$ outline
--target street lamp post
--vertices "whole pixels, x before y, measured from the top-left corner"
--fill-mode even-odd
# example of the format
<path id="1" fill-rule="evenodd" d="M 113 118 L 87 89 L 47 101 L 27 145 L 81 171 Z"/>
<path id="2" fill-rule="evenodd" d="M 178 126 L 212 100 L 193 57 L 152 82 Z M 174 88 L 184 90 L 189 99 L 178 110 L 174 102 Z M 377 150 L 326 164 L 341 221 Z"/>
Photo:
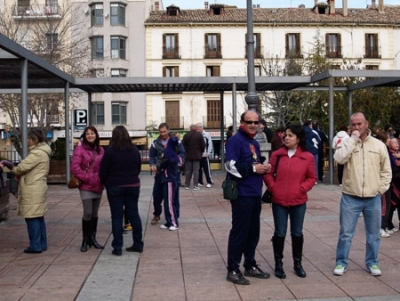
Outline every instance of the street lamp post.
<path id="1" fill-rule="evenodd" d="M 246 45 L 247 49 L 248 67 L 248 92 L 246 96 L 245 95 L 245 100 L 248 106 L 248 109 L 256 111 L 259 103 L 259 97 L 256 93 L 255 86 L 255 82 L 254 59 L 254 39 L 253 28 L 252 5 L 252 0 L 247 0 L 247 34 Z"/>

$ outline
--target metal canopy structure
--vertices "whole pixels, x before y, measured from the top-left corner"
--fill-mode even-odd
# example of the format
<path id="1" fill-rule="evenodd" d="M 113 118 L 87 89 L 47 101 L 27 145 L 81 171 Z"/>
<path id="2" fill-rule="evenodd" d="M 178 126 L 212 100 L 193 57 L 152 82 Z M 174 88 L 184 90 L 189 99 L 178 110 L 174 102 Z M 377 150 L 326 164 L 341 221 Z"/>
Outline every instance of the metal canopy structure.
<path id="1" fill-rule="evenodd" d="M 70 90 L 74 92 L 84 92 L 89 93 L 89 100 L 91 93 L 176 92 L 217 92 L 221 93 L 229 91 L 234 94 L 238 91 L 248 91 L 248 77 L 172 77 L 90 78 L 75 78 L 60 70 L 25 48 L 4 36 L 0 33 L 0 93 L 20 93 L 22 97 L 21 129 L 27 129 L 26 119 L 27 94 L 36 92 L 43 93 L 64 93 L 66 107 L 70 106 L 68 101 Z M 347 91 L 349 95 L 349 116 L 351 112 L 352 92 L 355 90 L 376 87 L 400 87 L 400 70 L 383 71 L 379 70 L 329 70 L 313 76 L 285 76 L 263 77 L 258 75 L 255 79 L 256 91 L 320 90 L 329 90 L 329 136 L 332 140 L 334 123 L 333 116 L 334 91 Z M 356 77 L 364 80 L 363 82 L 346 86 L 333 86 L 335 77 Z M 333 165 L 332 150 L 330 150 L 329 167 L 330 180 L 333 184 Z M 66 128 L 69 128 L 69 110 L 65 111 Z M 66 157 L 67 161 L 67 168 L 69 171 L 69 144 L 67 143 Z M 328 79 L 329 86 L 321 86 L 320 82 Z M 26 142 L 23 138 L 22 142 L 23 150 L 27 150 Z M 26 131 L 22 131 L 22 138 L 27 137 Z M 69 139 L 69 131 L 66 131 L 66 139 Z"/>

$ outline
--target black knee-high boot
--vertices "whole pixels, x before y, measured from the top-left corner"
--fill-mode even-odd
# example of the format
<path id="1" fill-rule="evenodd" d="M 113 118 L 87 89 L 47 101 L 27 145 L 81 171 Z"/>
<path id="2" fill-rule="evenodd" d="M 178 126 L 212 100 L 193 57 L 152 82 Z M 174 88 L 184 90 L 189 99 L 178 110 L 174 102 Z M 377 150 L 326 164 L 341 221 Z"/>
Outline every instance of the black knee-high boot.
<path id="1" fill-rule="evenodd" d="M 90 248 L 92 246 L 97 249 L 104 249 L 104 246 L 100 245 L 97 241 L 96 238 L 98 219 L 98 217 L 92 217 L 91 222 L 91 229 L 89 243 Z"/>
<path id="2" fill-rule="evenodd" d="M 294 270 L 297 275 L 298 276 L 303 278 L 306 277 L 306 273 L 303 268 L 301 263 L 302 261 L 302 255 L 304 238 L 303 236 L 297 237 L 293 237 L 292 235 L 292 250 L 294 265 Z"/>
<path id="3" fill-rule="evenodd" d="M 286 275 L 283 268 L 283 260 L 282 262 L 283 256 L 284 245 L 285 241 L 285 237 L 281 237 L 273 236 L 272 239 L 274 253 L 275 265 L 275 276 L 281 279 L 285 279 Z"/>
<path id="4" fill-rule="evenodd" d="M 89 245 L 90 237 L 91 225 L 91 221 L 89 220 L 82 220 L 82 229 L 83 239 L 82 243 L 81 248 L 80 247 L 81 252 L 87 252 Z"/>

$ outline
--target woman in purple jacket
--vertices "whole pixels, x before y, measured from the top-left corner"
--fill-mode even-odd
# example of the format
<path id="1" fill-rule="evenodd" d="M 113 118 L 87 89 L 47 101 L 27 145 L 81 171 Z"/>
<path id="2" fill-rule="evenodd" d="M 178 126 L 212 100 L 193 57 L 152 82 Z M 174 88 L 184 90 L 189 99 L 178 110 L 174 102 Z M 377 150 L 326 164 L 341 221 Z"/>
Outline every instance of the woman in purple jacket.
<path id="1" fill-rule="evenodd" d="M 75 149 L 71 165 L 71 171 L 74 175 L 83 182 L 79 189 L 83 207 L 82 229 L 83 235 L 83 239 L 80 251 L 85 252 L 92 246 L 97 249 L 103 249 L 104 247 L 97 242 L 96 237 L 98 218 L 98 212 L 103 190 L 103 186 L 100 181 L 99 175 L 100 165 L 104 152 L 103 148 L 100 145 L 100 141 L 97 129 L 92 126 L 88 126 L 84 131 L 79 145 Z"/>
<path id="2" fill-rule="evenodd" d="M 292 241 L 292 251 L 294 266 L 294 270 L 297 276 L 304 278 L 306 275 L 301 263 L 302 259 L 303 241 L 303 226 L 306 209 L 306 203 L 308 199 L 307 192 L 312 189 L 317 179 L 313 155 L 307 151 L 305 131 L 301 125 L 290 125 L 285 129 L 284 146 L 272 153 L 270 163 L 273 171 L 264 175 L 264 181 L 268 188 L 272 194 L 272 208 L 275 230 L 272 238 L 275 263 L 275 276 L 282 279 L 286 278 L 282 263 L 284 246 L 288 223 L 288 218 L 290 218 L 290 229 Z"/>

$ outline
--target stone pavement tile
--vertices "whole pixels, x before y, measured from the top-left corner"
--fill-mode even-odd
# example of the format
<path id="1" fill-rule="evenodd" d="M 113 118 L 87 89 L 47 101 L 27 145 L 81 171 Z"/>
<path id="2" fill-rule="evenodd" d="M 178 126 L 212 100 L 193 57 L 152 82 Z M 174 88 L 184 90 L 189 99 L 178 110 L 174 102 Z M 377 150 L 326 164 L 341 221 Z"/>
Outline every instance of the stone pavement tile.
<path id="1" fill-rule="evenodd" d="M 61 263 L 57 263 L 59 264 L 54 264 L 50 265 L 44 274 L 44 275 L 49 276 L 53 276 L 55 277 L 59 275 L 68 276 L 76 276 L 74 275 L 83 276 L 87 276 L 90 272 L 92 268 L 92 265 L 86 264 L 87 265 L 77 264 L 72 264 L 65 265 Z"/>
<path id="2" fill-rule="evenodd" d="M 261 279 L 249 278 L 251 284 L 248 286 L 236 286 L 237 289 L 241 298 L 240 300 L 253 301 L 278 300 L 294 300 L 294 296 L 283 282 L 271 275 L 272 278 L 265 280 Z M 278 281 L 273 281 L 274 278 Z"/>
<path id="3" fill-rule="evenodd" d="M 170 266 L 167 268 L 160 268 L 156 269 L 156 268 L 150 269 L 144 268 L 140 269 L 140 263 L 138 273 L 135 279 L 135 287 L 148 286 L 154 285 L 155 283 L 161 286 L 180 286 L 184 284 L 183 279 L 182 271 L 181 267 L 177 265 L 175 266 Z"/>
<path id="4" fill-rule="evenodd" d="M 297 284 L 288 286 L 289 289 L 293 294 L 297 300 L 304 299 L 311 299 L 316 298 L 320 299 L 325 298 L 342 298 L 347 296 L 345 292 L 344 292 L 339 288 L 335 285 L 331 283 L 326 283 L 322 284 L 318 283 L 308 283 L 307 285 L 301 284 Z"/>
<path id="5" fill-rule="evenodd" d="M 383 283 L 378 279 L 372 279 L 369 281 L 359 282 L 355 282 L 349 281 L 341 284 L 340 287 L 346 294 L 353 298 L 365 296 L 390 296 L 398 294 L 398 291 L 393 290 L 391 287 L 384 283 Z M 400 296 L 397 296 L 397 301 Z"/>
<path id="6" fill-rule="evenodd" d="M 214 250 L 213 253 L 207 252 L 203 252 L 202 250 L 198 249 L 190 249 L 190 254 L 186 254 L 186 253 L 183 249 L 182 252 L 182 263 L 186 265 L 187 264 L 202 264 L 206 266 L 211 265 L 217 264 L 220 265 L 223 261 L 223 257 L 219 254 L 218 250 Z"/>
<path id="7" fill-rule="evenodd" d="M 44 274 L 33 284 L 32 288 L 39 290 L 45 290 L 49 288 L 49 283 L 51 283 L 51 287 L 55 290 L 62 289 L 71 289 L 77 292 L 78 292 L 82 284 L 85 280 L 87 275 L 72 275 L 74 276 L 59 275 L 55 278 L 54 275 L 48 275 Z"/>
<path id="8" fill-rule="evenodd" d="M 132 301 L 161 301 L 159 300 L 187 301 L 185 290 L 184 286 L 180 284 L 163 286 L 153 282 L 148 286 L 135 286 L 133 292 Z"/>
<path id="9" fill-rule="evenodd" d="M 40 289 L 35 288 L 31 288 L 24 296 L 20 301 L 51 301 L 58 300 L 67 301 L 71 301 L 75 300 L 75 297 L 79 291 L 79 287 L 61 287 L 55 288 L 51 286 L 47 286 L 49 287 L 39 288 Z"/>
<path id="10" fill-rule="evenodd" d="M 197 285 L 187 286 L 185 288 L 187 297 L 187 301 L 237 301 L 242 300 L 239 295 L 235 288 L 235 285 L 225 280 L 226 284 L 222 285 L 213 285 L 211 284 L 207 286 L 203 285 L 195 286 Z"/>
<path id="11" fill-rule="evenodd" d="M 1 286 L 1 300 L 4 301 L 12 301 L 21 300 L 26 293 L 28 289 L 29 288 L 21 287 L 17 287 L 13 285 L 11 286 Z"/>
<path id="12" fill-rule="evenodd" d="M 218 264 L 183 264 L 183 271 L 185 286 L 210 286 L 214 285 L 221 288 L 228 285 L 230 283 L 225 280 L 227 271 L 224 265 Z"/>

